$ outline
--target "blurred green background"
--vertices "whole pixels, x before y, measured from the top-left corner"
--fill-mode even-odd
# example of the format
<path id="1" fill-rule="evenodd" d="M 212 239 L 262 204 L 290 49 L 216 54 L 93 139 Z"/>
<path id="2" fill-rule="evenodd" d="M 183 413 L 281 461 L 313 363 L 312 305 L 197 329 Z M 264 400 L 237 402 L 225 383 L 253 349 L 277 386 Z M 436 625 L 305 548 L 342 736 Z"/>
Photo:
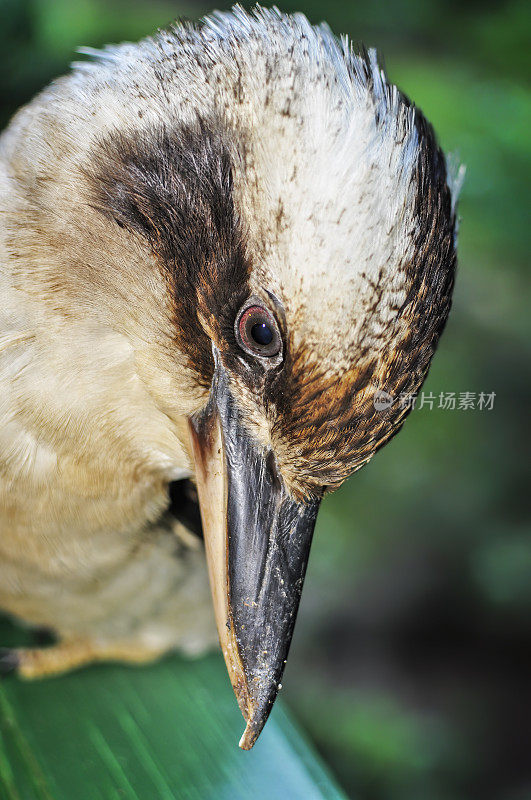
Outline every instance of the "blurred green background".
<path id="1" fill-rule="evenodd" d="M 531 540 L 528 523 L 529 337 L 528 199 L 531 110 L 529 86 L 530 5 L 526 2 L 411 0 L 345 3 L 340 0 L 290 0 L 281 6 L 286 11 L 302 10 L 314 23 L 326 19 L 336 33 L 346 33 L 383 53 L 389 75 L 423 110 L 434 125 L 445 150 L 455 152 L 468 169 L 460 203 L 460 264 L 452 314 L 424 391 L 496 393 L 493 410 L 416 409 L 397 438 L 323 505 L 282 695 L 346 790 L 364 800 L 522 800 L 531 798 Z M 201 3 L 129 0 L 0 0 L 1 122 L 70 63 L 78 46 L 140 38 L 177 16 L 195 19 L 212 8 Z"/>

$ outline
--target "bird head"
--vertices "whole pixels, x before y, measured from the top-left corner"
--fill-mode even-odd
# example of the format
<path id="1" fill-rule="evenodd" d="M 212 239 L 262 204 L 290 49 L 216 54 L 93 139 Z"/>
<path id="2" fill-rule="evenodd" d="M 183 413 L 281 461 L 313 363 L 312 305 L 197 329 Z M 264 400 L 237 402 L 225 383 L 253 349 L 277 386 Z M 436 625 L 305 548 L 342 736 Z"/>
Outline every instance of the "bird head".
<path id="1" fill-rule="evenodd" d="M 323 27 L 313 27 L 303 18 L 260 9 L 251 15 L 239 9 L 207 18 L 200 28 L 177 26 L 139 44 L 109 48 L 49 90 L 62 106 L 59 114 L 45 95 L 47 146 L 55 149 L 53 185 L 69 189 L 69 208 L 63 207 L 61 238 L 47 234 L 48 252 L 70 240 L 68 265 L 52 278 L 91 316 L 96 312 L 134 343 L 138 374 L 169 420 L 186 420 L 200 505 L 218 632 L 231 681 L 247 725 L 240 746 L 250 749 L 262 729 L 277 694 L 295 621 L 320 500 L 370 459 L 399 429 L 408 411 L 396 401 L 400 394 L 414 394 L 421 386 L 449 312 L 455 267 L 455 198 L 443 156 L 423 115 L 385 78 L 372 51 L 358 53 Z M 48 184 L 42 180 L 35 190 L 48 193 L 47 208 L 55 205 Z M 77 209 L 75 237 L 68 234 L 72 205 Z M 384 408 L 376 401 L 382 392 L 392 400 Z"/>

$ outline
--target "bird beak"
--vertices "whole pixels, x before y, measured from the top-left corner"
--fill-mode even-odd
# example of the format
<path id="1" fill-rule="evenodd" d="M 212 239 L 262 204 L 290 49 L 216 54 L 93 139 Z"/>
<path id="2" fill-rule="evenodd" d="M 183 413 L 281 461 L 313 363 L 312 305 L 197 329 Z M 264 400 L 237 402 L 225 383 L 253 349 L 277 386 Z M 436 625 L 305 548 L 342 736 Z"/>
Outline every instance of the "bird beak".
<path id="1" fill-rule="evenodd" d="M 273 454 L 256 443 L 245 428 L 229 388 L 228 376 L 216 353 L 216 368 L 209 401 L 205 410 L 189 422 L 210 581 L 220 642 L 232 685 L 241 710 L 247 724 L 239 744 L 242 749 L 252 748 L 267 719 L 279 689 L 295 623 L 319 502 L 301 503 L 290 496 L 275 469 Z"/>

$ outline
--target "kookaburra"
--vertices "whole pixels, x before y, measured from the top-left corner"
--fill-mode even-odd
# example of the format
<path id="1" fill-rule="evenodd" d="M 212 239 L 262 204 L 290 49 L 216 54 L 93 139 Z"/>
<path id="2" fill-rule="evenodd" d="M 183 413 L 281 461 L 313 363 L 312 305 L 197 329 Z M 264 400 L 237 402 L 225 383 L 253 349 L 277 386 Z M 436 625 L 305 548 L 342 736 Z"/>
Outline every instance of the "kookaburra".
<path id="1" fill-rule="evenodd" d="M 191 531 L 197 493 L 219 640 L 246 726 L 240 745 L 249 749 L 261 731 L 277 693 L 295 621 L 317 512 L 322 498 L 363 465 L 400 428 L 409 408 L 397 399 L 416 392 L 422 384 L 449 312 L 455 267 L 455 191 L 432 129 L 418 109 L 386 79 L 372 51 L 358 53 L 323 26 L 313 28 L 305 18 L 257 8 L 251 15 L 237 7 L 193 25 L 175 25 L 140 43 L 108 47 L 51 85 L 16 115 L 0 140 L 0 608 L 31 625 L 52 628 L 58 640 L 51 648 L 3 651 L 2 662 L 28 678 L 57 672 L 95 660 L 148 661 L 172 649 L 198 654 L 216 640 L 203 546 Z M 383 391 L 389 403 L 374 403 Z"/>

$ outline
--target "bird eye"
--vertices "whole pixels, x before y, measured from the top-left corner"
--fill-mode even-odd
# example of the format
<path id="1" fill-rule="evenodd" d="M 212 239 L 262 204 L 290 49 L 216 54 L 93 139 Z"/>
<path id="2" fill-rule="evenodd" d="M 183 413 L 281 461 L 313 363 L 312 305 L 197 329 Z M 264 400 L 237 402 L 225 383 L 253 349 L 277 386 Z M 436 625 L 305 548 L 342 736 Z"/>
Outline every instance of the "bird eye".
<path id="1" fill-rule="evenodd" d="M 242 310 L 236 325 L 237 339 L 240 347 L 251 354 L 266 357 L 272 357 L 278 354 L 281 348 L 281 338 L 277 324 L 273 316 L 265 307 L 253 305 Z"/>

